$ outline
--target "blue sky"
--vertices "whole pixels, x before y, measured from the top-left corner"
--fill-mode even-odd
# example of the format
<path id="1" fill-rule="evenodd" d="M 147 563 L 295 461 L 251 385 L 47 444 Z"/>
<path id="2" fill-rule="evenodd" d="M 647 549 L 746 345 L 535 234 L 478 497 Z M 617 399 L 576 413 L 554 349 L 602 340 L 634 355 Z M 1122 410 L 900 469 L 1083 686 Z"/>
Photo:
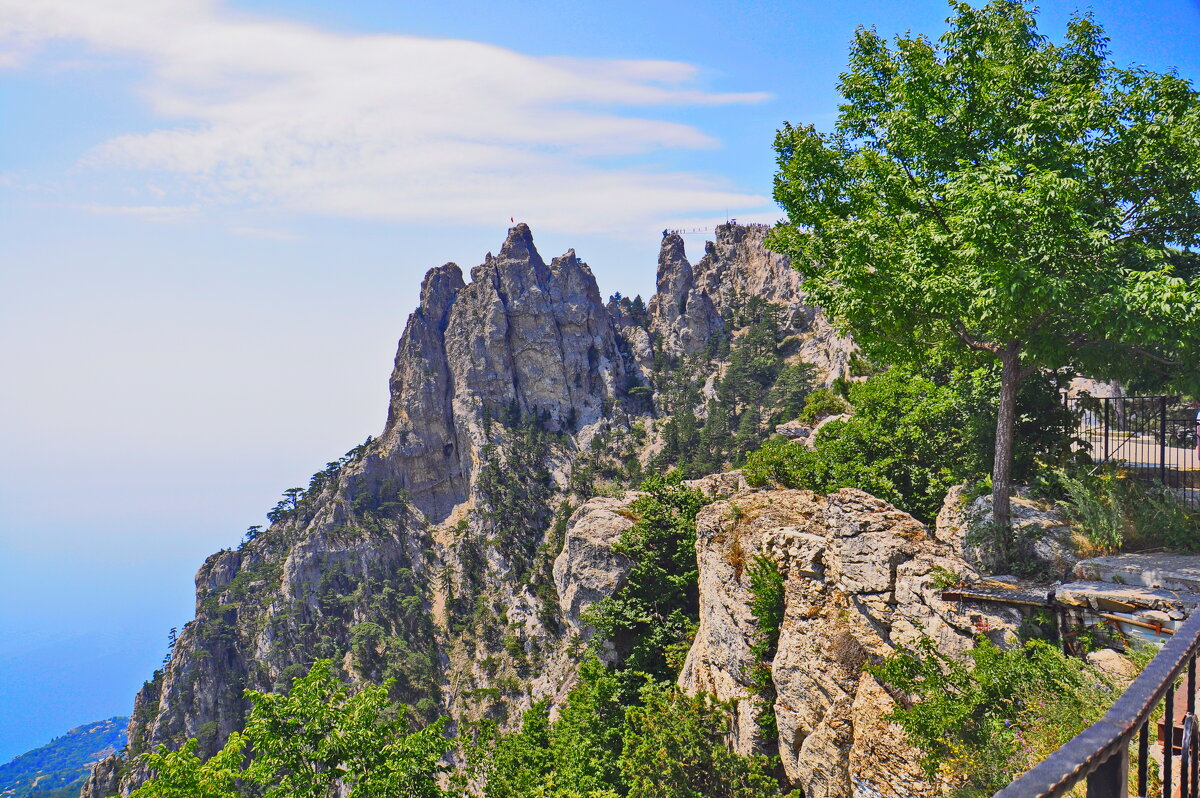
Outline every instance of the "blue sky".
<path id="1" fill-rule="evenodd" d="M 192 615 L 192 573 L 206 554 L 235 542 L 279 494 L 383 426 L 391 358 L 424 270 L 451 259 L 468 269 L 501 243 L 510 215 L 528 221 L 545 256 L 576 247 L 607 291 L 651 292 L 659 229 L 738 218 L 771 221 L 772 135 L 782 120 L 828 126 L 836 113 L 835 81 L 856 25 L 938 34 L 947 10 L 941 2 L 606 2 L 414 3 L 316 0 L 0 0 L 0 453 L 0 761 L 81 723 L 130 710 L 133 693 L 163 656 L 167 631 Z M 1111 36 L 1116 59 L 1200 77 L 1200 4 L 1180 1 L 1106 2 L 1091 5 Z M 1056 37 L 1077 3 L 1043 2 L 1042 29 Z"/>

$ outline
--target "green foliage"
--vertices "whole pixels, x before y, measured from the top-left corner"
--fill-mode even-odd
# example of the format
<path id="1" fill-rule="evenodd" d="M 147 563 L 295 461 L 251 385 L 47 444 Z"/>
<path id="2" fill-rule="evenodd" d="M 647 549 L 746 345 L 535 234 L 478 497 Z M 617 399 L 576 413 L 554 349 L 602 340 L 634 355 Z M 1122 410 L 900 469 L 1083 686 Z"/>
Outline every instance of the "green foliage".
<path id="1" fill-rule="evenodd" d="M 1087 470 L 1057 470 L 1053 472 L 1045 489 L 1059 497 L 1058 505 L 1088 542 L 1091 550 L 1088 554 L 1112 554 L 1122 550 L 1141 550 L 1160 547 L 1192 553 L 1200 552 L 1200 514 L 1193 510 L 1169 488 L 1135 479 L 1116 465 L 1103 465 Z"/>
<path id="2" fill-rule="evenodd" d="M 523 581 L 532 564 L 538 541 L 551 523 L 554 486 L 546 464 L 549 457 L 550 435 L 544 428 L 541 419 L 531 417 L 521 422 L 506 425 L 499 444 L 490 444 L 484 447 L 483 462 L 477 481 L 477 487 L 492 534 L 489 543 L 510 561 L 516 581 Z"/>
<path id="3" fill-rule="evenodd" d="M 932 571 L 932 576 L 931 583 L 934 588 L 940 590 L 945 590 L 959 585 L 963 583 L 963 577 L 958 573 L 942 566 L 935 566 Z"/>
<path id="4" fill-rule="evenodd" d="M 485 779 L 484 798 L 615 798 L 619 796 L 686 796 L 690 798 L 762 798 L 779 795 L 779 785 L 770 774 L 770 761 L 761 757 L 742 757 L 730 752 L 724 739 L 729 729 L 729 709 L 707 697 L 687 697 L 671 684 L 645 683 L 629 707 L 621 702 L 621 678 L 592 657 L 582 664 L 578 683 L 572 688 L 557 720 L 551 723 L 545 702 L 528 710 L 518 733 L 498 734 L 492 729 L 482 729 L 479 740 L 467 750 L 472 778 Z"/>
<path id="5" fill-rule="evenodd" d="M 272 525 L 296 518 L 306 517 L 315 508 L 317 500 L 326 488 L 338 486 L 342 469 L 348 464 L 362 460 L 374 439 L 369 435 L 364 443 L 353 448 L 336 461 L 328 463 L 324 469 L 316 473 L 311 477 L 308 488 L 294 487 L 284 491 L 283 497 L 266 515 Z M 253 526 L 248 529 L 243 542 L 243 546 L 251 542 L 261 535 L 261 527 Z"/>
<path id="6" fill-rule="evenodd" d="M 846 413 L 850 411 L 850 405 L 841 397 L 828 388 L 817 388 L 807 396 L 802 412 L 798 415 L 798 420 L 805 424 L 810 425 L 825 417 Z"/>
<path id="7" fill-rule="evenodd" d="M 1179 76 L 1113 65 L 1104 31 L 1086 14 L 1071 19 L 1062 45 L 1038 34 L 1033 7 L 1017 0 L 994 0 L 979 8 L 955 1 L 947 31 L 937 43 L 917 34 L 898 37 L 893 46 L 872 29 L 859 28 L 839 88 L 844 101 L 832 133 L 785 124 L 775 140 L 779 163 L 774 196 L 787 211 L 790 224 L 777 229 L 768 242 L 773 250 L 790 254 L 805 278 L 805 295 L 847 330 L 870 358 L 892 364 L 941 362 L 1001 364 L 1004 386 L 994 465 L 997 514 L 1007 506 L 1013 389 L 1036 371 L 1072 367 L 1086 374 L 1127 379 L 1158 371 L 1194 382 L 1200 357 L 1200 295 L 1185 255 L 1200 242 L 1200 96 Z"/>
<path id="8" fill-rule="evenodd" d="M 523 798 L 527 796 L 565 797 L 576 794 L 596 798 L 625 792 L 619 774 L 625 708 L 619 700 L 619 680 L 593 657 L 582 662 L 578 683 L 571 691 L 557 721 L 550 724 L 547 703 L 540 702 L 526 712 L 519 733 L 497 735 L 484 743 L 482 754 L 484 762 L 474 764 L 487 776 L 484 798 Z"/>
<path id="9" fill-rule="evenodd" d="M 766 556 L 757 555 L 748 570 L 751 596 L 751 610 L 758 627 L 751 648 L 755 663 L 751 670 L 750 677 L 756 694 L 758 709 L 757 722 L 765 738 L 770 742 L 779 737 L 774 707 L 776 695 L 771 674 L 771 665 L 777 650 L 785 606 L 784 577 L 775 562 Z"/>
<path id="10" fill-rule="evenodd" d="M 813 385 L 815 369 L 807 363 L 788 363 L 783 355 L 789 342 L 781 334 L 779 319 L 780 307 L 751 296 L 727 320 L 729 325 L 742 331 L 730 344 L 727 367 L 714 385 L 714 395 L 704 403 L 704 421 L 697 419 L 696 410 L 702 403 L 701 387 L 709 375 L 703 361 L 686 361 L 670 371 L 670 379 L 658 375 L 661 401 L 671 412 L 663 426 L 664 446 L 651 465 L 660 472 L 674 466 L 687 478 L 721 471 L 729 464 L 737 465 L 764 440 L 776 424 L 797 417 Z"/>
<path id="11" fill-rule="evenodd" d="M 955 796 L 984 796 L 998 790 L 1097 719 L 1117 697 L 1120 691 L 1080 660 L 1063 655 L 1054 645 L 1035 639 L 1018 648 L 1002 649 L 982 637 L 969 653 L 970 664 L 942 656 L 931 640 L 925 639 L 912 651 L 899 651 L 868 670 L 894 690 L 911 697 L 913 702 L 892 712 L 888 718 L 902 727 L 909 742 L 922 752 L 922 765 L 929 776 L 939 775 L 955 788 Z"/>
<path id="12" fill-rule="evenodd" d="M 199 759 L 195 738 L 174 752 L 162 745 L 144 758 L 153 775 L 133 795 L 137 798 L 238 798 L 245 790 L 239 786 L 255 784 L 263 788 L 262 798 L 330 798 L 339 794 L 339 785 L 346 786 L 348 798 L 435 798 L 442 794 L 437 779 L 443 768 L 441 760 L 449 746 L 441 720 L 416 733 L 407 733 L 407 721 L 401 709 L 387 698 L 387 686 L 370 685 L 353 694 L 335 675 L 331 661 L 317 660 L 306 675 L 297 679 L 286 694 L 246 691 L 252 705 L 243 734 L 232 733 L 223 748 L 207 760 Z M 247 744 L 253 752 L 253 760 L 243 769 Z"/>
<path id="13" fill-rule="evenodd" d="M 855 487 L 890 502 L 927 522 L 935 517 L 950 486 L 974 480 L 987 469 L 994 445 L 988 430 L 997 412 L 990 390 L 995 380 L 995 370 L 957 371 L 931 378 L 895 368 L 862 382 L 851 384 L 849 391 L 855 414 L 848 419 L 829 422 L 817 433 L 814 450 L 775 438 L 747 457 L 744 473 L 751 485 L 775 484 L 826 493 L 845 487 Z M 1066 417 L 1052 380 L 1030 380 L 1020 398 L 1023 438 L 1014 472 L 1022 477 L 1031 475 L 1041 461 L 1063 461 L 1071 454 Z"/>
<path id="14" fill-rule="evenodd" d="M 724 739 L 730 728 L 728 709 L 706 695 L 686 696 L 674 686 L 650 683 L 641 692 L 641 706 L 630 707 L 626 714 L 621 771 L 630 798 L 755 798 L 780 795 L 779 784 L 772 776 L 770 760 L 759 756 L 743 757 L 730 751 Z"/>
<path id="15" fill-rule="evenodd" d="M 647 441 L 647 432 L 644 422 L 640 420 L 626 426 L 618 419 L 610 419 L 606 426 L 597 431 L 586 448 L 578 452 L 572 460 L 569 488 L 576 497 L 582 500 L 598 495 L 604 495 L 636 486 L 643 478 L 643 469 L 639 456 Z"/>
<path id="16" fill-rule="evenodd" d="M 774 438 L 748 457 L 744 472 L 751 485 L 775 484 L 827 493 L 843 487 L 857 487 L 927 520 L 935 516 L 948 489 L 979 471 L 979 444 L 963 433 L 973 422 L 969 409 L 952 388 L 894 369 L 850 388 L 855 414 L 848 420 L 830 422 L 817 433 L 815 450 Z"/>
<path id="17" fill-rule="evenodd" d="M 76 798 L 90 771 L 90 764 L 114 751 L 122 749 L 125 744 L 125 728 L 128 718 L 115 717 L 72 729 L 44 745 L 15 757 L 11 761 L 0 765 L 0 795 L 9 798 Z"/>
<path id="18" fill-rule="evenodd" d="M 236 732 L 231 735 L 223 748 L 207 760 L 201 760 L 196 751 L 198 744 L 196 739 L 189 740 L 176 752 L 162 745 L 144 756 L 144 764 L 155 775 L 131 794 L 130 798 L 240 798 L 236 785 L 240 775 L 246 739 Z"/>
<path id="19" fill-rule="evenodd" d="M 689 645 L 698 619 L 699 606 L 695 519 L 699 511 L 709 500 L 699 491 L 683 486 L 678 477 L 651 476 L 642 485 L 643 494 L 629 509 L 638 519 L 621 537 L 613 550 L 631 559 L 632 567 L 625 585 L 611 596 L 595 604 L 588 612 L 588 622 L 595 626 L 599 635 L 612 641 L 623 655 L 623 671 L 628 677 L 626 689 L 633 690 L 635 671 L 662 680 L 674 680 L 681 662 L 670 656 L 681 646 Z"/>

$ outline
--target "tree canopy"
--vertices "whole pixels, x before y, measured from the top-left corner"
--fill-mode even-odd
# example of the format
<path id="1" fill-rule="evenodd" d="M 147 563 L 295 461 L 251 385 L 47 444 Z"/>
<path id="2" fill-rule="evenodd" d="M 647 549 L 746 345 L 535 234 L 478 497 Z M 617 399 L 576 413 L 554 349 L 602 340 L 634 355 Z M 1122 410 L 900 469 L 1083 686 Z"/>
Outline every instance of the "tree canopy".
<path id="1" fill-rule="evenodd" d="M 329 798 L 343 793 L 352 798 L 430 798 L 441 795 L 437 779 L 444 768 L 440 760 L 451 744 L 444 735 L 445 722 L 441 720 L 411 734 L 404 714 L 388 699 L 388 685 L 367 685 L 353 694 L 337 677 L 330 660 L 317 660 L 306 676 L 295 679 L 288 693 L 246 692 L 252 704 L 243 733 L 231 733 L 223 749 L 204 762 L 196 755 L 197 741 L 193 738 L 175 752 L 162 745 L 146 756 L 145 763 L 153 775 L 130 798 L 237 798 L 245 792 L 238 785 L 260 784 L 264 798 Z M 253 752 L 253 761 L 244 768 L 247 742 Z"/>
<path id="2" fill-rule="evenodd" d="M 993 485 L 996 520 L 1007 521 L 1015 398 L 1020 382 L 1037 369 L 1074 368 L 1091 376 L 1129 379 L 1149 371 L 1173 379 L 1194 375 L 1200 340 L 1200 293 L 1191 278 L 1192 251 L 1200 241 L 1200 101 L 1190 84 L 1176 75 L 1114 65 L 1104 32 L 1089 14 L 1074 17 L 1060 45 L 1039 34 L 1032 6 L 1012 0 L 995 0 L 980 8 L 952 1 L 948 31 L 936 42 L 915 34 L 887 41 L 872 29 L 858 29 L 838 88 L 844 100 L 832 133 L 785 124 L 775 139 L 779 163 L 774 193 L 790 220 L 772 233 L 771 247 L 793 255 L 809 296 L 873 358 L 890 363 L 999 361 L 1002 373 Z"/>

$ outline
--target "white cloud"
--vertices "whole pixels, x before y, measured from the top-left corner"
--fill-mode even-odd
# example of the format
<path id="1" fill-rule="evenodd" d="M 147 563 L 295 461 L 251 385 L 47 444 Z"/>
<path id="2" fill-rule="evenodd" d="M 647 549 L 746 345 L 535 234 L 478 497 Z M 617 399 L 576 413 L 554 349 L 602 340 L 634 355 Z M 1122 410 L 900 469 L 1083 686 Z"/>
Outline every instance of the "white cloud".
<path id="1" fill-rule="evenodd" d="M 677 62 L 533 57 L 484 43 L 405 36 L 333 33 L 297 23 L 233 13 L 214 0 L 0 0 L 0 66 L 33 62 L 32 48 L 50 41 L 82 42 L 93 54 L 134 58 L 147 67 L 143 97 L 172 126 L 120 136 L 97 145 L 84 161 L 93 168 L 142 171 L 175 186 L 164 202 L 263 206 L 304 213 L 428 221 L 490 222 L 515 214 L 544 227 L 581 232 L 614 229 L 665 216 L 713 214 L 719 210 L 761 208 L 770 201 L 734 190 L 710 176 L 629 165 L 629 155 L 644 163 L 660 151 L 716 147 L 718 143 L 694 127 L 653 117 L 655 109 L 752 103 L 766 95 L 714 93 L 695 88 L 696 68 Z"/>

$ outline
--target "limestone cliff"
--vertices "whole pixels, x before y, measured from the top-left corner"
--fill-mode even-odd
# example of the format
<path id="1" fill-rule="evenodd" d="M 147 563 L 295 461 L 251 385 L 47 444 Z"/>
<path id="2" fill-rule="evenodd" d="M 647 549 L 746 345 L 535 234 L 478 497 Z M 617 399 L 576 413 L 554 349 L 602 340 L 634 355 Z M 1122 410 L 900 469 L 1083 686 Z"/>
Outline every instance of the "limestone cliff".
<path id="1" fill-rule="evenodd" d="M 765 251 L 763 229 L 724 225 L 695 268 L 688 263 L 678 236 L 664 237 L 656 296 L 641 310 L 627 300 L 603 303 L 590 268 L 571 250 L 547 264 L 537 252 L 529 228 L 512 227 L 499 252 L 471 270 L 469 283 L 455 263 L 431 269 L 423 280 L 419 307 L 409 316 L 397 349 L 385 430 L 315 475 L 307 490 L 289 495 L 273 510 L 271 527 L 238 548 L 212 554 L 196 574 L 196 617 L 180 632 L 171 661 L 137 694 L 129 729 L 129 755 L 196 736 L 204 753 L 214 751 L 245 719 L 244 689 L 279 690 L 318 657 L 333 658 L 353 679 L 396 679 L 393 695 L 426 719 L 447 713 L 456 721 L 487 717 L 510 723 L 535 700 L 559 696 L 575 670 L 579 638 L 588 636 L 580 611 L 619 586 L 626 564 L 609 547 L 629 521 L 619 513 L 627 499 L 592 498 L 592 483 L 580 478 L 582 464 L 624 463 L 627 484 L 655 447 L 660 408 L 656 395 L 656 353 L 695 354 L 717 338 L 734 336 L 739 298 L 757 294 L 781 306 L 790 333 L 805 336 L 825 379 L 844 368 L 848 342 L 820 339 L 821 317 L 804 304 L 798 281 L 784 259 Z M 130 790 L 146 777 L 133 762 L 112 758 L 99 764 L 84 795 L 93 798 Z M 700 380 L 724 367 L 718 353 L 696 360 Z"/>
<path id="2" fill-rule="evenodd" d="M 854 347 L 852 340 L 838 334 L 826 318 L 804 300 L 800 274 L 791 268 L 788 257 L 767 250 L 765 242 L 769 226 L 727 224 L 716 227 L 714 241 L 706 242 L 704 255 L 694 266 L 686 259 L 682 238 L 676 234 L 664 235 L 660 251 L 656 294 L 648 308 L 653 330 L 664 352 L 674 356 L 692 355 L 703 350 L 715 333 L 729 326 L 731 315 L 753 296 L 782 308 L 782 329 L 800 336 L 799 356 L 818 368 L 827 381 L 845 375 Z"/>
<path id="3" fill-rule="evenodd" d="M 744 754 L 773 747 L 759 732 L 760 705 L 750 675 L 756 662 L 751 649 L 759 628 L 752 613 L 748 569 L 756 557 L 766 558 L 784 577 L 784 613 L 776 653 L 769 665 L 778 730 L 777 750 L 788 778 L 808 798 L 847 798 L 863 796 L 923 798 L 941 793 L 921 775 L 917 753 L 904 743 L 901 732 L 882 717 L 895 705 L 885 688 L 861 667 L 928 635 L 946 655 L 961 656 L 981 632 L 1000 642 L 1013 639 L 1022 619 L 1016 610 L 964 606 L 944 601 L 933 583 L 936 567 L 967 576 L 974 573 L 952 546 L 936 539 L 914 518 L 860 491 L 845 489 L 824 497 L 797 490 L 742 491 L 705 507 L 697 521 L 697 554 L 700 571 L 700 627 L 679 678 L 682 689 L 707 692 L 735 702 L 733 745 Z"/>

